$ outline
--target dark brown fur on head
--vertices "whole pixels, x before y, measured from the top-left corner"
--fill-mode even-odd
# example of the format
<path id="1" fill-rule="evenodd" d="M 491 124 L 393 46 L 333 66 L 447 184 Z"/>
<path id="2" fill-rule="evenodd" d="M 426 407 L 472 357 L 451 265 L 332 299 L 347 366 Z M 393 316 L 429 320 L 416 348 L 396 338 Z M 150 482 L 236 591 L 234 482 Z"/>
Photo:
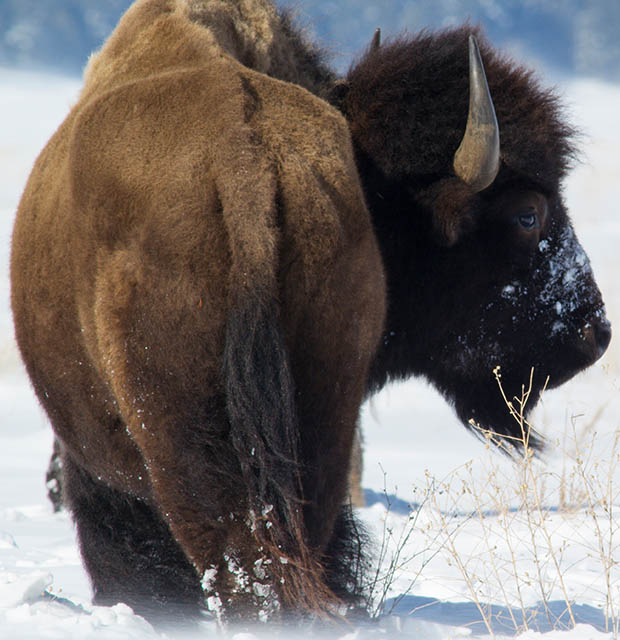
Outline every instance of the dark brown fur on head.
<path id="1" fill-rule="evenodd" d="M 346 113 L 361 163 L 368 162 L 370 170 L 378 172 L 391 182 L 406 181 L 410 192 L 416 192 L 420 205 L 433 212 L 437 241 L 449 245 L 457 241 L 461 230 L 471 226 L 471 214 L 461 215 L 469 209 L 467 188 L 457 180 L 444 182 L 440 188 L 437 182 L 453 176 L 452 160 L 465 131 L 468 107 L 468 39 L 471 32 L 475 34 L 479 44 L 500 129 L 502 172 L 497 182 L 515 177 L 534 180 L 541 188 L 553 191 L 571 166 L 575 156 L 574 131 L 565 121 L 558 98 L 550 91 L 542 89 L 531 71 L 519 66 L 490 46 L 479 28 L 467 25 L 441 32 L 422 31 L 418 34 L 389 40 L 378 48 L 371 47 L 361 59 L 351 67 L 346 79 L 333 86 L 331 99 Z"/>
<path id="2" fill-rule="evenodd" d="M 406 176 L 413 179 L 436 175 L 448 175 L 452 172 L 451 161 L 465 131 L 468 108 L 468 37 L 473 32 L 478 41 L 500 129 L 502 162 L 514 172 L 548 184 L 551 189 L 562 179 L 574 158 L 573 129 L 567 125 L 558 99 L 553 92 L 541 88 L 531 71 L 519 66 L 490 46 L 479 28 L 466 26 L 435 33 L 423 31 L 417 35 L 388 40 L 377 49 L 371 50 L 352 67 L 347 76 L 347 91 L 340 103 L 349 120 L 353 136 L 364 153 L 373 158 L 381 172 L 392 179 Z"/>
<path id="3" fill-rule="evenodd" d="M 520 436 L 500 398 L 492 373 L 493 366 L 502 365 L 504 384 L 509 396 L 527 384 L 531 367 L 535 367 L 534 399 L 548 374 L 558 384 L 597 359 L 609 340 L 609 326 L 605 318 L 600 294 L 572 231 L 561 197 L 562 181 L 575 158 L 575 131 L 566 121 L 559 99 L 552 91 L 542 88 L 532 73 L 492 48 L 478 28 L 467 25 L 454 29 L 403 36 L 369 48 L 343 79 L 332 87 L 330 98 L 346 115 L 352 135 L 357 161 L 388 276 L 388 317 L 385 337 L 374 363 L 369 388 L 378 389 L 389 379 L 423 373 L 443 392 L 466 424 L 470 418 L 502 434 Z M 491 186 L 476 193 L 455 174 L 452 161 L 466 129 L 469 104 L 468 39 L 473 32 L 478 42 L 499 126 L 500 170 Z M 570 265 L 580 272 L 579 286 L 574 291 L 561 291 L 553 264 L 558 256 L 581 261 Z M 533 231 L 521 227 L 519 203 L 543 202 Z M 594 323 L 600 330 L 600 343 L 583 344 L 583 329 Z M 572 295 L 571 315 L 559 318 L 555 310 Z M 521 292 L 518 301 L 504 300 L 517 284 Z M 553 296 L 549 295 L 550 282 L 555 282 Z"/>

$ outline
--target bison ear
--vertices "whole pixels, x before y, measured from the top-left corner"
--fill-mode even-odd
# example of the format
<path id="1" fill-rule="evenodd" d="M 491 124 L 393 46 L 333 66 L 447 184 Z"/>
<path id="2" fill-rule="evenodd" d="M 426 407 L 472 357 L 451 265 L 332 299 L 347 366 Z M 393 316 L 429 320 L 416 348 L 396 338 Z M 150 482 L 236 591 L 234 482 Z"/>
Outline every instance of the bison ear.
<path id="1" fill-rule="evenodd" d="M 432 218 L 432 235 L 435 242 L 441 246 L 448 247 L 455 246 L 475 225 L 475 216 L 472 206 L 475 194 L 471 187 L 458 178 L 446 178 L 435 183 L 421 194 L 420 201 L 429 212 Z"/>
<path id="2" fill-rule="evenodd" d="M 346 114 L 345 101 L 349 91 L 350 87 L 346 79 L 338 78 L 320 95 L 331 104 L 339 109 L 341 112 Z M 381 29 L 377 28 L 375 31 L 367 52 L 372 54 L 379 50 L 381 46 Z"/>
<path id="3" fill-rule="evenodd" d="M 326 93 L 323 97 L 331 104 L 337 108 L 342 112 L 345 113 L 345 101 L 350 87 L 348 82 L 344 79 L 338 79 L 328 87 Z"/>

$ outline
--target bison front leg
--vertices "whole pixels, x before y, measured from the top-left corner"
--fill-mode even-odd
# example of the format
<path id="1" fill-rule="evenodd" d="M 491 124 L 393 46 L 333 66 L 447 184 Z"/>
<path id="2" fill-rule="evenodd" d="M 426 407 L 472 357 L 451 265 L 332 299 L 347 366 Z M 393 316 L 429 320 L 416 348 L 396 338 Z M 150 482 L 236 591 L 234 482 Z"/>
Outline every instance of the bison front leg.
<path id="1" fill-rule="evenodd" d="M 47 495 L 52 505 L 54 512 L 58 512 L 62 510 L 64 500 L 63 493 L 61 446 L 58 438 L 54 438 L 53 449 L 46 474 L 46 486 L 48 491 Z"/>
<path id="2" fill-rule="evenodd" d="M 364 491 L 362 487 L 363 461 L 363 435 L 361 431 L 361 424 L 357 424 L 352 451 L 349 475 L 349 495 L 352 507 L 360 508 L 366 506 Z"/>

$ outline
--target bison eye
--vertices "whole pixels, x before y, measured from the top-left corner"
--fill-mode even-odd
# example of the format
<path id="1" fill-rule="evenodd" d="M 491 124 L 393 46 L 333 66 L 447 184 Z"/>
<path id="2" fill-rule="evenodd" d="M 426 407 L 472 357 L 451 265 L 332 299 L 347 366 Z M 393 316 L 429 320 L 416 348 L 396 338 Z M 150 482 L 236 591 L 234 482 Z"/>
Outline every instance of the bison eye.
<path id="1" fill-rule="evenodd" d="M 539 223 L 538 218 L 536 214 L 532 212 L 523 212 L 517 216 L 517 220 L 522 227 L 528 230 L 534 229 L 539 227 Z"/>

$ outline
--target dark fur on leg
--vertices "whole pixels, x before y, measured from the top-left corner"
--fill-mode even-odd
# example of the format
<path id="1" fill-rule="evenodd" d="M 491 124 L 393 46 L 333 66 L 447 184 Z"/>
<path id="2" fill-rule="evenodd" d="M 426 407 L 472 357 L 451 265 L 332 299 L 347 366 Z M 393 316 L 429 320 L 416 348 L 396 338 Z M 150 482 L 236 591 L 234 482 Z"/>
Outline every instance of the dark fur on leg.
<path id="1" fill-rule="evenodd" d="M 348 625 L 359 625 L 370 621 L 368 606 L 368 577 L 371 565 L 365 553 L 369 540 L 369 536 L 361 524 L 355 517 L 350 504 L 344 504 L 335 524 L 333 535 L 325 552 L 323 561 L 327 586 L 338 597 L 346 612 L 341 608 L 340 613 L 342 617 L 338 620 L 313 620 L 310 625 L 316 635 L 334 640 L 340 637 Z M 341 624 L 334 625 L 335 621 Z"/>
<path id="2" fill-rule="evenodd" d="M 63 509 L 62 472 L 61 443 L 56 437 L 54 440 L 53 451 L 51 456 L 46 474 L 46 486 L 48 491 L 47 496 L 51 503 L 55 513 L 59 512 Z"/>
<path id="3" fill-rule="evenodd" d="M 350 504 L 345 504 L 342 509 L 335 523 L 333 535 L 325 553 L 326 579 L 328 586 L 332 591 L 350 610 L 357 611 L 364 608 L 367 595 L 365 591 L 370 562 L 364 553 L 368 542 L 368 535 L 361 523 L 356 519 Z"/>
<path id="4" fill-rule="evenodd" d="M 158 513 L 145 502 L 112 489 L 94 479 L 65 455 L 63 462 L 64 497 L 73 514 L 77 527 L 81 552 L 92 583 L 95 604 L 107 606 L 122 602 L 132 607 L 134 611 L 158 626 L 188 624 L 200 619 L 203 606 L 203 593 L 197 574 L 183 553 Z"/>

